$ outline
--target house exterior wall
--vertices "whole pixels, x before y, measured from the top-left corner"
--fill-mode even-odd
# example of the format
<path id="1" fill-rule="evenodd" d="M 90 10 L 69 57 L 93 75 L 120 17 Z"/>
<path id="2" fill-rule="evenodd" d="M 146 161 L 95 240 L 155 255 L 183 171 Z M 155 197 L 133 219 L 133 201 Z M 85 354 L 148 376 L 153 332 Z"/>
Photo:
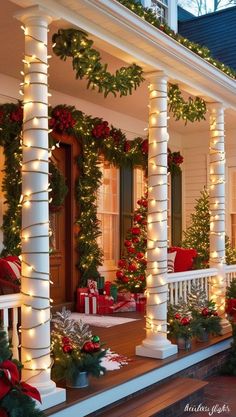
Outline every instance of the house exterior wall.
<path id="1" fill-rule="evenodd" d="M 50 105 L 55 106 L 58 104 L 74 105 L 77 109 L 82 111 L 86 114 L 103 118 L 116 127 L 123 130 L 129 140 L 138 136 L 142 136 L 145 137 L 146 133 L 143 129 L 147 128 L 148 122 L 134 118 L 122 113 L 117 112 L 93 103 L 56 91 L 51 90 L 52 96 L 50 99 Z M 23 97 L 18 94 L 20 80 L 8 76 L 4 74 L 0 74 L 0 103 L 15 102 Z M 169 145 L 172 151 L 182 151 L 181 145 L 182 139 L 182 135 L 170 129 L 169 134 Z M 3 206 L 4 197 L 1 188 L 2 174 L 1 169 L 3 169 L 4 163 L 3 149 L 0 146 L 0 224 L 2 224 L 4 205 Z M 3 237 L 1 229 L 0 232 L 0 252 L 3 248 L 3 243 L 2 245 Z"/>
<path id="2" fill-rule="evenodd" d="M 209 141 L 208 132 L 204 131 L 201 131 L 197 133 L 192 133 L 188 135 L 184 135 L 182 138 L 182 144 L 184 160 L 183 169 L 183 230 L 189 225 L 196 201 L 200 195 L 200 191 L 202 191 L 204 186 L 208 186 L 209 174 Z M 235 140 L 236 134 L 236 130 L 226 130 L 226 137 L 225 141 L 226 145 L 226 185 L 225 183 L 226 191 L 226 233 L 231 238 L 230 204 L 230 200 L 232 195 L 232 185 L 230 179 L 230 172 L 235 169 L 236 171 L 236 145 Z"/>

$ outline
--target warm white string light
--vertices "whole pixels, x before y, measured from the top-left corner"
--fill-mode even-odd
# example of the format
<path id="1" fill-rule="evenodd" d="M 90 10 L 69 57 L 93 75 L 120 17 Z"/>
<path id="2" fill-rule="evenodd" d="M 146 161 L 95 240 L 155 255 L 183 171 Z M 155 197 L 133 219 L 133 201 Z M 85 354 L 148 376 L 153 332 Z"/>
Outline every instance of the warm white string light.
<path id="1" fill-rule="evenodd" d="M 167 78 L 161 73 L 150 76 L 149 95 L 149 144 L 148 167 L 148 217 L 147 221 L 148 225 L 147 230 L 147 287 L 146 291 L 147 299 L 146 330 L 146 339 L 136 349 L 136 354 L 163 358 L 177 352 L 177 348 L 170 343 L 167 338 L 167 304 L 168 296 L 167 273 L 167 226 L 168 204 L 168 187 L 167 174 L 168 176 L 167 149 L 168 136 L 167 129 Z"/>

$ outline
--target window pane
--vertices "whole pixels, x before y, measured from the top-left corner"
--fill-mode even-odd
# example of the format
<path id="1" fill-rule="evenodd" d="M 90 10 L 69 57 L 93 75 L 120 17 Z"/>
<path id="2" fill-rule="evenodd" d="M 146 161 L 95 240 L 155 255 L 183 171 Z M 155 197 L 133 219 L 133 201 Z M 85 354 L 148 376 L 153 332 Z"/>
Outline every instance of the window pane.
<path id="1" fill-rule="evenodd" d="M 101 160 L 100 168 L 102 173 L 101 185 L 99 188 L 97 197 L 98 211 L 98 218 L 100 222 L 101 235 L 98 239 L 98 243 L 104 253 L 104 266 L 116 265 L 119 251 L 119 170 L 107 161 Z"/>

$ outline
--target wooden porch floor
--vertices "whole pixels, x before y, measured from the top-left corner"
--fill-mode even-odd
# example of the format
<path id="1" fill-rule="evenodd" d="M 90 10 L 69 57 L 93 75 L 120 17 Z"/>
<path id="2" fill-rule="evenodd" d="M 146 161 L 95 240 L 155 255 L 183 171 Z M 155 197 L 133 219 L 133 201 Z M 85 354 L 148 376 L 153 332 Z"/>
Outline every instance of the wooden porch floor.
<path id="1" fill-rule="evenodd" d="M 98 379 L 91 377 L 89 388 L 77 389 L 67 389 L 66 393 L 67 401 L 45 411 L 45 415 L 53 417 L 81 417 L 89 414 L 138 391 L 144 389 L 201 361 L 230 347 L 231 339 L 231 333 L 218 337 L 212 338 L 209 342 L 203 343 L 193 343 L 192 351 L 186 352 L 182 351 L 163 360 L 141 357 L 135 355 L 135 347 L 141 343 L 145 336 L 145 322 L 143 316 L 138 313 L 123 313 L 123 317 L 129 317 L 136 318 L 139 320 L 108 328 L 96 327 L 91 327 L 93 334 L 98 334 L 102 342 L 114 352 L 125 355 L 131 359 L 130 363 L 119 370 L 107 372 L 105 375 Z M 64 387 L 62 383 L 60 386 Z"/>

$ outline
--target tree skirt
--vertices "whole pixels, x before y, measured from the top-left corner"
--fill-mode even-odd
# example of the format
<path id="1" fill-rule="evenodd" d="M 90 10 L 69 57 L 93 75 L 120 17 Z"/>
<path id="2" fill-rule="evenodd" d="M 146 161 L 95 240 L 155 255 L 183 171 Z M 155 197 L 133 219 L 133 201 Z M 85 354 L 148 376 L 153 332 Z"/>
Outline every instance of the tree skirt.
<path id="1" fill-rule="evenodd" d="M 138 320 L 138 319 L 127 318 L 119 317 L 106 316 L 94 315 L 87 315 L 79 313 L 72 313 L 70 317 L 72 319 L 78 321 L 76 320 L 81 320 L 85 323 L 94 326 L 107 328 L 126 323 Z"/>

